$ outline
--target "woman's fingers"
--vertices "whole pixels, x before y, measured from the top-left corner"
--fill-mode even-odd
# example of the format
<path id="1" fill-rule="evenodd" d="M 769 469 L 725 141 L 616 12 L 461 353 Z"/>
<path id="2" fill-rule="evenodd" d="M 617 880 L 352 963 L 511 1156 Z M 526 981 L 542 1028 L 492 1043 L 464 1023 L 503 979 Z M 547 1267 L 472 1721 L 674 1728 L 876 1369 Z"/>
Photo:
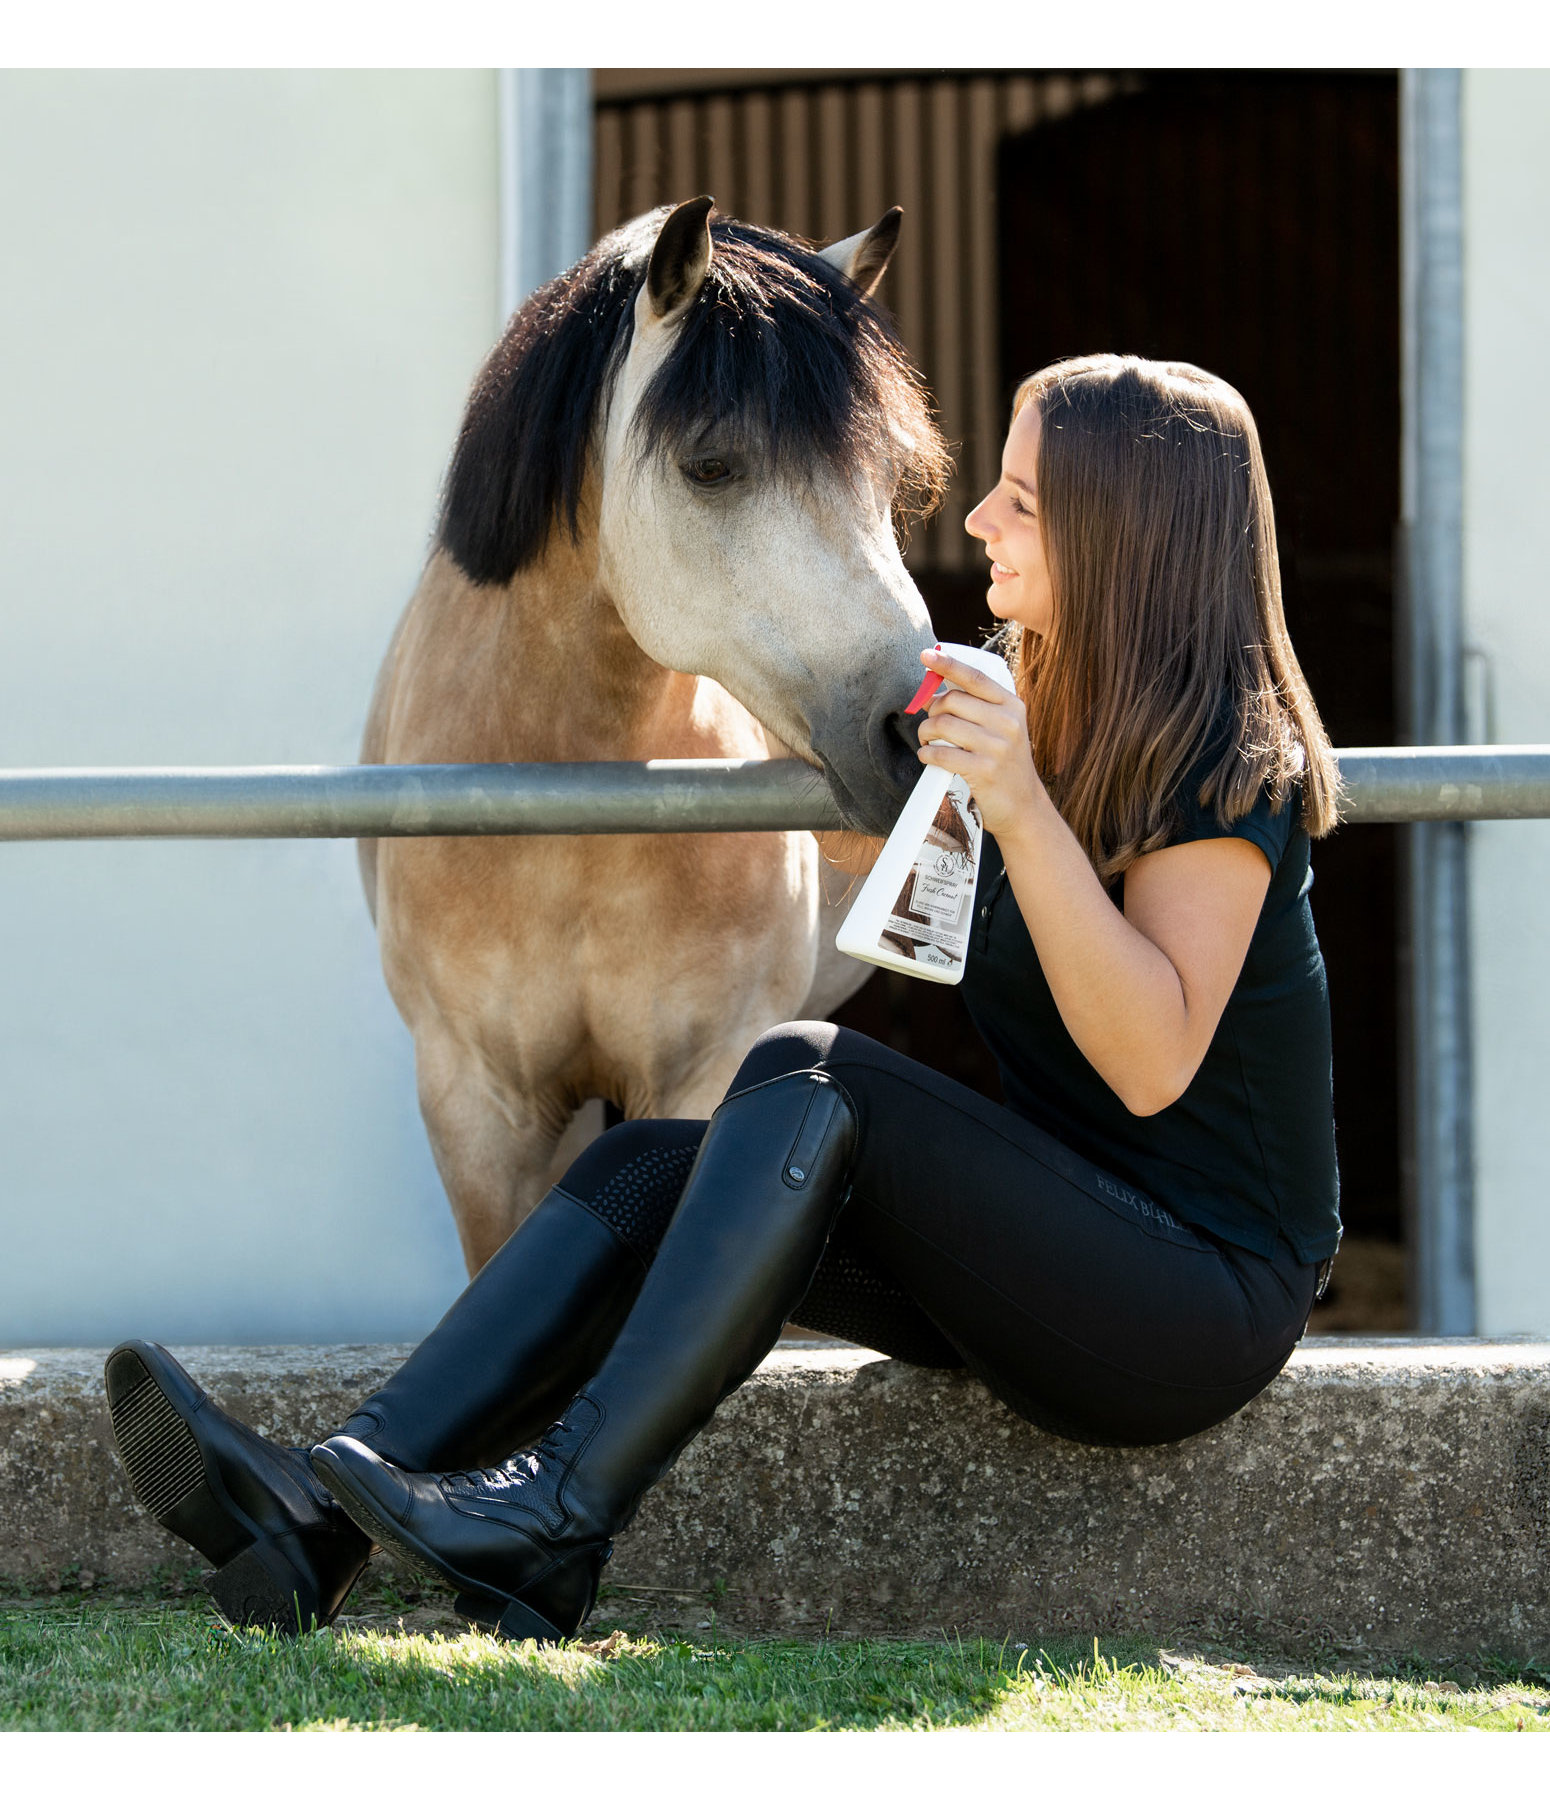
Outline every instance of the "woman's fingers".
<path id="1" fill-rule="evenodd" d="M 921 663 L 964 692 L 985 700 L 1003 700 L 1010 697 L 1007 690 L 991 677 L 969 664 L 956 659 L 936 648 L 921 651 Z"/>
<path id="2" fill-rule="evenodd" d="M 979 755 L 994 755 L 1005 750 L 1009 740 L 1006 735 L 978 722 L 954 715 L 930 720 L 923 723 L 918 736 L 921 743 L 951 743 Z"/>
<path id="3" fill-rule="evenodd" d="M 1015 696 L 1000 690 L 996 699 L 984 699 L 954 690 L 938 696 L 932 703 L 927 714 L 928 720 L 940 720 L 949 716 L 988 727 L 997 728 L 1011 736 L 1025 729 L 1022 704 Z"/>
<path id="4" fill-rule="evenodd" d="M 939 740 L 923 744 L 918 751 L 920 762 L 944 768 L 969 780 L 972 790 L 978 777 L 984 769 L 984 762 L 971 751 L 945 740 Z"/>
<path id="5" fill-rule="evenodd" d="M 935 696 L 919 729 L 920 761 L 965 778 L 980 808 L 987 829 L 995 830 L 1000 820 L 1013 818 L 1037 793 L 1038 779 L 1032 759 L 1024 704 L 1021 698 L 975 668 L 942 652 L 922 652 L 922 661 L 954 685 Z"/>
<path id="6" fill-rule="evenodd" d="M 953 693 L 935 702 L 921 726 L 919 736 L 921 743 L 945 738 L 973 749 L 992 760 L 1027 755 L 1027 729 L 1023 707 L 1010 696 L 1003 696 L 1009 704 L 999 705 L 970 696 Z"/>

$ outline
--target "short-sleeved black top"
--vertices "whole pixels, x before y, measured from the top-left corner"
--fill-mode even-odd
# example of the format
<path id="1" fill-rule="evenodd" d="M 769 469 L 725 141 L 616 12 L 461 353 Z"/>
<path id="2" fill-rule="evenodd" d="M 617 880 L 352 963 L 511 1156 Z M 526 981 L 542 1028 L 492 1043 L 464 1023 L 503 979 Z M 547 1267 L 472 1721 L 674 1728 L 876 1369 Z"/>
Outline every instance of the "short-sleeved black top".
<path id="1" fill-rule="evenodd" d="M 1279 1236 L 1308 1264 L 1334 1254 L 1340 1234 L 1331 1080 L 1330 1023 L 1325 969 L 1312 918 L 1310 844 L 1295 796 L 1274 813 L 1267 790 L 1248 814 L 1226 827 L 1196 802 L 1203 766 L 1197 763 L 1180 786 L 1180 824 L 1170 843 L 1241 836 L 1261 848 L 1273 869 L 1271 881 L 1241 972 L 1204 1060 L 1183 1096 L 1148 1118 L 1132 1115 L 1084 1057 L 1065 1028 L 1005 873 L 998 845 L 987 833 L 963 991 L 971 1016 L 998 1062 L 1007 1104 L 1089 1159 L 1170 1208 L 1179 1218 L 1239 1247 L 1268 1255 Z"/>

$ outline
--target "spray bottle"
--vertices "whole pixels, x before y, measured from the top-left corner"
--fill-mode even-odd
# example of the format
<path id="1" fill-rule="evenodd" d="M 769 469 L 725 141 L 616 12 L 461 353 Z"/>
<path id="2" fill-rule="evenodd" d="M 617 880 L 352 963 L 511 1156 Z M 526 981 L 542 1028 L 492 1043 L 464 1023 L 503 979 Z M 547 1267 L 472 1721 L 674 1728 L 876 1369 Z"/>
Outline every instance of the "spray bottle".
<path id="1" fill-rule="evenodd" d="M 837 936 L 836 948 L 854 958 L 934 982 L 954 985 L 962 981 L 980 863 L 983 826 L 965 778 L 940 767 L 925 767 Z M 949 642 L 937 647 L 945 654 L 969 664 L 1013 692 L 1013 675 L 1004 660 L 993 652 Z M 930 672 L 905 710 L 911 714 L 927 708 L 939 689 L 953 685 Z"/>

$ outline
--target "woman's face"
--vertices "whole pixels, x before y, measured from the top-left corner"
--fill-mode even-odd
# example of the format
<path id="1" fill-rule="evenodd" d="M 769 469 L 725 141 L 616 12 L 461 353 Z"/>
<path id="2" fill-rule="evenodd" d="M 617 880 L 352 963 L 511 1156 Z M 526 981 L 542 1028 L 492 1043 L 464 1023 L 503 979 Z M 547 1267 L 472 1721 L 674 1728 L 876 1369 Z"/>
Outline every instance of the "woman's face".
<path id="1" fill-rule="evenodd" d="M 1004 447 L 1001 480 L 968 516 L 965 530 L 984 542 L 992 560 L 987 605 L 998 618 L 1017 621 L 1030 630 L 1043 635 L 1051 626 L 1054 608 L 1052 586 L 1037 513 L 1035 479 L 1041 422 L 1037 402 L 1028 401 L 1014 419 Z"/>

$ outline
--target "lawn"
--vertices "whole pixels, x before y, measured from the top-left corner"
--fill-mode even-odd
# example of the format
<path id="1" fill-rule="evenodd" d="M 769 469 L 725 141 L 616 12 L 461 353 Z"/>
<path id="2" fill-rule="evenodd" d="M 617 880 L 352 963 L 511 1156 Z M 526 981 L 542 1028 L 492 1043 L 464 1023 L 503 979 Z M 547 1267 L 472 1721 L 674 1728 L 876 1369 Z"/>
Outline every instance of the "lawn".
<path id="1" fill-rule="evenodd" d="M 1516 1731 L 1550 1729 L 1550 1673 L 1505 1664 L 1429 1666 L 1414 1658 L 1355 1666 L 1347 1659 L 1243 1660 L 1218 1645 L 1179 1646 L 1135 1639 L 1052 1639 L 1030 1644 L 949 1638 L 930 1641 L 730 1639 L 711 1622 L 693 1634 L 631 1634 L 621 1630 L 558 1650 L 506 1644 L 421 1615 L 357 1614 L 333 1630 L 293 1641 L 229 1628 L 203 1603 L 63 1596 L 0 1605 L 0 1730 L 336 1731 L 341 1730 L 899 1731 L 904 1730 Z"/>

